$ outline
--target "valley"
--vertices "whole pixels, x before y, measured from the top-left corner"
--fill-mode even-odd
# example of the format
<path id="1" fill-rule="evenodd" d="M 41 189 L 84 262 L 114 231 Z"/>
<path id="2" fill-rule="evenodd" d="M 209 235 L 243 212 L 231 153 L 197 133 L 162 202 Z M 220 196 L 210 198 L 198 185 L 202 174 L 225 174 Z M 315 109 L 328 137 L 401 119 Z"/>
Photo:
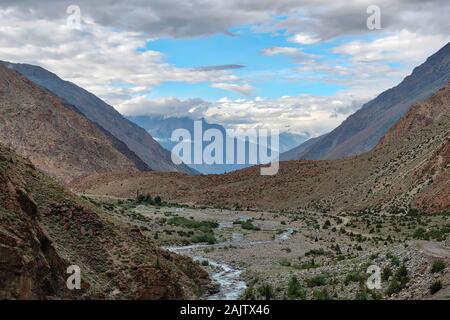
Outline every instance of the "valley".
<path id="1" fill-rule="evenodd" d="M 450 282 L 449 266 L 450 249 L 440 245 L 450 231 L 450 213 L 426 216 L 416 211 L 391 213 L 370 211 L 329 213 L 306 211 L 297 212 L 257 210 L 237 210 L 229 208 L 192 207 L 162 203 L 157 205 L 134 199 L 113 199 L 105 197 L 89 197 L 91 201 L 125 223 L 139 227 L 145 235 L 155 243 L 175 253 L 191 257 L 211 275 L 214 287 L 203 295 L 202 299 L 369 299 L 394 298 L 419 299 L 432 297 L 429 287 L 438 280 L 446 289 L 439 293 L 448 298 Z M 368 277 L 367 268 L 372 265 L 378 266 L 384 275 L 381 289 L 368 290 L 366 284 Z M 407 268 L 408 282 L 396 283 L 395 275 L 403 267 Z M 435 261 L 445 261 L 446 271 L 435 273 L 430 271 Z M 438 246 L 441 256 L 432 254 Z"/>

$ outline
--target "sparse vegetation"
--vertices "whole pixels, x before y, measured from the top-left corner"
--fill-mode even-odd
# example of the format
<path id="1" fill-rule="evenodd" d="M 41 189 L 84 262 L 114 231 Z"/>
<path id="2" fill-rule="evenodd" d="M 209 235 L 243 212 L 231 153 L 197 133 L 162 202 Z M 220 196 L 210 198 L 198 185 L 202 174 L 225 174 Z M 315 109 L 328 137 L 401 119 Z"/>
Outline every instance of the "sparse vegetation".
<path id="1" fill-rule="evenodd" d="M 306 294 L 302 287 L 301 287 L 300 283 L 297 278 L 298 277 L 293 276 L 289 281 L 287 291 L 287 297 L 290 299 L 304 299 L 306 298 Z"/>
<path id="2" fill-rule="evenodd" d="M 446 268 L 446 263 L 442 260 L 436 260 L 432 262 L 431 272 L 434 273 L 438 273 L 442 271 Z"/>
<path id="3" fill-rule="evenodd" d="M 435 294 L 436 293 L 442 289 L 442 285 L 441 281 L 438 280 L 438 281 L 433 282 L 431 286 L 430 287 L 430 292 L 431 294 Z"/>

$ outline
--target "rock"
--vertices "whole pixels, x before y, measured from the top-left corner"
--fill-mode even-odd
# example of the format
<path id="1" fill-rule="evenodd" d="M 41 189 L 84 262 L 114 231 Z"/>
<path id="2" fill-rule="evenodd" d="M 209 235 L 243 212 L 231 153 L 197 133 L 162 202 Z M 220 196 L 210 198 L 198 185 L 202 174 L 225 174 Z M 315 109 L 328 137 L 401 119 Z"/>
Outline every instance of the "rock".
<path id="1" fill-rule="evenodd" d="M 17 199 L 23 211 L 32 217 L 36 217 L 37 215 L 37 205 L 35 202 L 26 191 L 21 188 L 16 189 Z"/>

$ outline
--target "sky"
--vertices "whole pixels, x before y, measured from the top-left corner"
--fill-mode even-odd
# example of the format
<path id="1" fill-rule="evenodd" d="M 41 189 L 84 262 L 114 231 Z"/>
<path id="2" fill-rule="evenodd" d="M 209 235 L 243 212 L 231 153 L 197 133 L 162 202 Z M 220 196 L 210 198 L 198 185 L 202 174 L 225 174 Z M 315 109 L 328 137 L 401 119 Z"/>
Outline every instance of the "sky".
<path id="1" fill-rule="evenodd" d="M 450 41 L 450 0 L 358 0 L 354 1 L 290 0 L 279 1 L 267 0 L 130 0 L 126 1 L 106 0 L 100 1 L 76 0 L 0 0 L 0 60 L 39 65 L 99 96 L 125 115 L 158 115 L 199 118 L 228 127 L 256 128 L 263 127 L 317 136 L 333 129 L 370 99 L 398 83 L 429 56 Z M 367 22 L 372 26 L 379 10 L 378 28 L 369 28 Z"/>

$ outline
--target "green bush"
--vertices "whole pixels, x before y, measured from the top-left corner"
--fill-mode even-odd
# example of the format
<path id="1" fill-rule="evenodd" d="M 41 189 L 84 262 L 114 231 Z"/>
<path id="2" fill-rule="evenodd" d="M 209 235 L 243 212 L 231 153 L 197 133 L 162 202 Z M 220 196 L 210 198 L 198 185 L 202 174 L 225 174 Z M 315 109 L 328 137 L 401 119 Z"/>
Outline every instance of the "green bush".
<path id="1" fill-rule="evenodd" d="M 304 290 L 302 288 L 298 280 L 294 275 L 290 280 L 288 284 L 287 293 L 287 297 L 290 299 L 300 299 L 304 300 L 306 298 L 306 294 Z"/>
<path id="2" fill-rule="evenodd" d="M 383 268 L 382 272 L 381 277 L 383 281 L 388 281 L 389 279 L 393 274 L 392 269 L 388 266 L 387 266 Z"/>
<path id="3" fill-rule="evenodd" d="M 351 272 L 345 277 L 344 284 L 347 285 L 351 282 L 360 282 L 364 280 L 364 277 L 359 271 L 355 270 Z"/>
<path id="4" fill-rule="evenodd" d="M 322 248 L 318 249 L 312 249 L 305 253 L 305 256 L 316 256 L 325 255 L 326 253 L 324 249 Z"/>
<path id="5" fill-rule="evenodd" d="M 313 293 L 313 295 L 314 299 L 319 300 L 331 300 L 331 297 L 327 289 L 325 288 L 320 290 L 315 290 Z"/>
<path id="6" fill-rule="evenodd" d="M 393 294 L 398 293 L 405 288 L 408 281 L 409 281 L 408 272 L 407 268 L 406 268 L 405 264 L 401 264 L 403 265 L 398 269 L 393 278 L 389 286 L 386 291 L 386 295 L 390 296 Z"/>
<path id="7" fill-rule="evenodd" d="M 253 225 L 251 221 L 249 220 L 245 220 L 247 221 L 234 221 L 233 224 L 240 224 L 242 229 L 249 230 L 259 231 L 261 229 L 254 225 Z"/>
<path id="8" fill-rule="evenodd" d="M 386 295 L 390 296 L 394 294 L 399 293 L 404 287 L 400 282 L 395 279 L 394 279 L 390 282 L 389 286 L 386 291 Z"/>
<path id="9" fill-rule="evenodd" d="M 438 280 L 438 281 L 433 282 L 431 286 L 430 287 L 430 292 L 431 294 L 435 294 L 436 293 L 442 289 L 442 285 L 441 281 Z"/>
<path id="10" fill-rule="evenodd" d="M 246 288 L 242 295 L 241 294 L 241 299 L 244 300 L 256 300 L 256 299 L 253 287 L 251 286 L 247 288 Z"/>
<path id="11" fill-rule="evenodd" d="M 199 229 L 202 231 L 207 232 L 211 229 L 217 228 L 218 227 L 218 223 L 217 222 L 207 221 L 197 221 L 189 219 L 182 217 L 173 217 L 166 222 L 170 225 L 187 228 L 194 229 Z"/>
<path id="12" fill-rule="evenodd" d="M 192 242 L 197 243 L 202 243 L 215 244 L 217 241 L 213 233 L 204 233 L 204 234 L 196 236 L 192 238 Z"/>
<path id="13" fill-rule="evenodd" d="M 148 194 L 137 194 L 136 198 L 136 202 L 139 204 L 150 204 L 150 205 L 154 204 L 154 202 L 151 196 L 147 193 Z"/>
<path id="14" fill-rule="evenodd" d="M 269 300 L 273 299 L 274 297 L 274 293 L 271 285 L 269 284 L 265 284 L 258 288 L 258 292 L 264 299 Z"/>
<path id="15" fill-rule="evenodd" d="M 329 279 L 329 276 L 326 274 L 321 274 L 319 275 L 318 275 L 306 280 L 306 283 L 308 287 L 312 287 L 323 286 L 327 284 Z"/>
<path id="16" fill-rule="evenodd" d="M 434 273 L 438 273 L 442 271 L 446 268 L 446 263 L 442 260 L 436 260 L 432 262 L 431 272 Z"/>

